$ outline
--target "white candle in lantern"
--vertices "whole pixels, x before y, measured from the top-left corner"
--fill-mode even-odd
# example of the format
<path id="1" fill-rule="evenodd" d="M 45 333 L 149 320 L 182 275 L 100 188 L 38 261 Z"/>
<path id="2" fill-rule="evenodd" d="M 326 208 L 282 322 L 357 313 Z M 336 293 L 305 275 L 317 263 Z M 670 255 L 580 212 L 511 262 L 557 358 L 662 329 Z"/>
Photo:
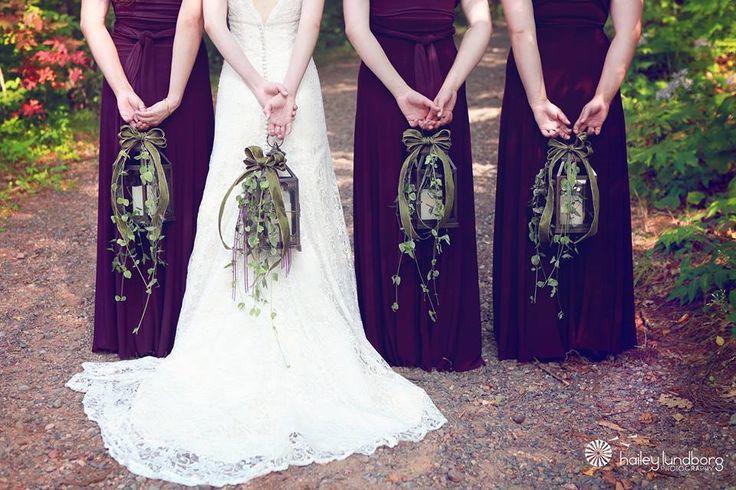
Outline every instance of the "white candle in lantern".
<path id="1" fill-rule="evenodd" d="M 423 189 L 420 193 L 419 199 L 420 203 L 420 207 L 419 216 L 422 221 L 434 220 L 438 219 L 434 216 L 434 211 L 437 205 L 437 201 L 433 196 L 431 191 L 427 189 Z"/>
<path id="2" fill-rule="evenodd" d="M 131 190 L 131 194 L 133 206 L 133 214 L 143 214 L 144 209 L 143 186 L 132 186 Z"/>
<path id="3" fill-rule="evenodd" d="M 583 196 L 579 188 L 577 185 L 573 191 L 572 196 L 563 195 L 561 201 L 560 224 L 564 226 L 579 226 L 584 224 L 584 209 Z"/>
<path id="4" fill-rule="evenodd" d="M 291 215 L 292 211 L 291 194 L 285 189 L 283 189 L 282 196 L 283 194 L 284 207 L 287 214 L 287 215 Z"/>

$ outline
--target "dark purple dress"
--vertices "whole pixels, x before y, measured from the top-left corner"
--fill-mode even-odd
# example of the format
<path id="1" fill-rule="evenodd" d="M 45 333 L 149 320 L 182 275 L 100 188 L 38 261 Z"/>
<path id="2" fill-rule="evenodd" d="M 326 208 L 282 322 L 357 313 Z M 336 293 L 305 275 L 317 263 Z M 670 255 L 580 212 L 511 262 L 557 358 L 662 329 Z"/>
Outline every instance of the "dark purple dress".
<path id="1" fill-rule="evenodd" d="M 600 135 L 591 138 L 593 153 L 591 161 L 599 176 L 600 196 L 600 222 L 597 235 L 587 239 L 578 246 L 580 254 L 562 263 L 559 292 L 565 317 L 558 321 L 558 303 L 544 290 L 533 305 L 529 300 L 534 288 L 534 273 L 530 271 L 533 246 L 528 237 L 530 190 L 537 172 L 545 163 L 547 140 L 540 133 L 525 95 L 512 52 L 508 60 L 501 121 L 495 218 L 494 253 L 494 327 L 500 359 L 516 358 L 523 361 L 561 359 L 572 349 L 595 359 L 635 346 L 634 302 L 630 211 L 625 124 L 620 95 L 615 96 Z M 608 16 L 609 0 L 534 0 L 534 7 L 539 48 L 548 98 L 574 122 L 584 106 L 594 95 L 610 42 L 602 29 Z"/>
<path id="2" fill-rule="evenodd" d="M 452 132 L 451 156 L 458 168 L 457 199 L 460 227 L 450 231 L 451 245 L 445 249 L 440 259 L 438 321 L 432 324 L 419 286 L 416 270 L 411 260 L 403 260 L 399 293 L 400 309 L 394 313 L 391 309 L 395 294 L 391 276 L 396 273 L 399 256 L 398 244 L 404 239 L 397 222 L 395 204 L 399 171 L 406 154 L 401 140 L 403 131 L 409 127 L 392 95 L 364 64 L 359 72 L 355 137 L 354 200 L 355 251 L 359 301 L 367 338 L 389 363 L 396 366 L 414 366 L 426 369 L 465 371 L 484 365 L 481 355 L 481 332 L 474 210 L 471 145 L 467 105 L 464 87 L 459 90 L 453 121 L 448 127 Z M 372 0 L 370 8 L 372 29 L 392 64 L 408 84 L 431 99 L 435 97 L 457 54 L 453 38 L 456 0 Z M 431 241 L 420 244 L 419 254 L 431 254 Z"/>
<path id="3" fill-rule="evenodd" d="M 173 346 L 177 322 L 186 282 L 187 267 L 195 236 L 196 218 L 206 178 L 214 131 L 214 119 L 207 56 L 204 43 L 200 49 L 180 107 L 161 124 L 169 142 L 165 152 L 173 166 L 172 187 L 175 221 L 164 225 L 163 260 L 167 265 L 159 271 L 160 287 L 155 289 L 138 335 L 131 334 L 141 315 L 146 296 L 142 281 L 136 277 L 125 282 L 126 302 L 115 303 L 114 298 L 120 287 L 120 275 L 112 271 L 113 253 L 107 250 L 116 230 L 110 218 L 110 187 L 112 164 L 119 150 L 117 134 L 123 122 L 118 113 L 116 99 L 108 84 L 104 82 L 101 105 L 97 267 L 93 351 L 98 352 L 116 352 L 121 359 L 149 355 L 166 356 Z M 112 36 L 129 80 L 146 105 L 153 104 L 167 96 L 171 68 L 173 40 L 181 0 L 149 0 L 130 2 L 113 1 L 116 19 Z"/>

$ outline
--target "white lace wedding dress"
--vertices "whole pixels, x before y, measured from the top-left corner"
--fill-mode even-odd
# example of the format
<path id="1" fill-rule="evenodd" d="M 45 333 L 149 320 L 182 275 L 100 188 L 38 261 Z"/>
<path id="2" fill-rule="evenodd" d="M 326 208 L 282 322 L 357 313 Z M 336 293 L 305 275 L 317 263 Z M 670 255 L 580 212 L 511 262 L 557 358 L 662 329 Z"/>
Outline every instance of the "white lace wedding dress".
<path id="1" fill-rule="evenodd" d="M 392 446 L 403 440 L 417 441 L 446 422 L 425 392 L 394 372 L 365 339 L 358 308 L 353 265 L 327 139 L 319 80 L 314 64 L 310 63 L 296 99 L 300 112 L 284 145 L 289 163 L 300 179 L 302 251 L 295 253 L 290 274 L 276 283 L 271 301 L 277 314 L 275 326 L 290 367 L 285 366 L 267 311 L 255 318 L 239 308 L 231 296 L 232 272 L 224 267 L 232 258 L 219 241 L 217 229 L 219 205 L 225 191 L 243 170 L 244 146 L 265 143 L 265 121 L 258 102 L 231 67 L 224 65 L 218 92 L 215 146 L 198 219 L 198 231 L 189 267 L 187 288 L 173 352 L 165 359 L 146 358 L 128 361 L 84 364 L 84 371 L 71 379 L 67 386 L 84 393 L 85 414 L 99 424 L 104 442 L 112 456 L 136 474 L 186 484 L 230 485 L 294 465 L 329 462 L 357 453 L 372 454 L 378 446 Z M 284 79 L 300 16 L 301 0 L 279 0 L 265 25 L 250 0 L 229 0 L 229 25 L 249 58 L 270 81 Z M 233 229 L 237 211 L 234 200 L 225 218 L 225 230 Z"/>

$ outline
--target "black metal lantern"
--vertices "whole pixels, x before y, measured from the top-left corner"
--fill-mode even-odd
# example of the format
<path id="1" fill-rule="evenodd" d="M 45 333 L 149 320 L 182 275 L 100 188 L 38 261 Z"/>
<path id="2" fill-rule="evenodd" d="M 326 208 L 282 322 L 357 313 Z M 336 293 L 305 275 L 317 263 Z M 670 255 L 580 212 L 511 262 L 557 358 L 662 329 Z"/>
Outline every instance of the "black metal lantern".
<path id="1" fill-rule="evenodd" d="M 438 205 L 442 206 L 446 196 L 447 188 L 443 185 L 441 196 L 431 190 L 427 181 L 426 166 L 430 164 L 427 160 L 431 153 L 431 148 L 425 147 L 420 153 L 418 165 L 414 166 L 412 170 L 411 180 L 417 189 L 416 204 L 416 212 L 412 214 L 413 227 L 418 230 L 426 230 L 435 228 L 437 221 L 435 213 Z M 458 211 L 458 195 L 455 191 L 454 202 L 449 215 L 440 228 L 459 228 Z M 448 159 L 453 181 L 457 184 L 457 168 L 452 160 Z M 437 161 L 436 171 L 442 176 L 442 183 L 446 182 L 448 178 L 444 175 L 443 166 Z"/>
<path id="2" fill-rule="evenodd" d="M 291 236 L 290 247 L 301 251 L 300 234 L 300 215 L 299 192 L 299 180 L 287 164 L 284 169 L 278 172 L 284 203 L 286 214 L 289 220 Z"/>
<path id="3" fill-rule="evenodd" d="M 300 234 L 300 212 L 299 189 L 299 179 L 285 162 L 282 169 L 277 170 L 277 172 L 282 191 L 284 206 L 290 227 L 290 248 L 294 248 L 301 251 Z M 269 155 L 277 151 L 283 152 L 280 147 L 283 141 L 276 138 L 269 137 L 267 141 L 270 147 Z"/>
<path id="4" fill-rule="evenodd" d="M 133 219 L 140 224 L 144 224 L 148 222 L 145 203 L 150 199 L 158 200 L 158 196 L 154 195 L 157 191 L 155 186 L 150 183 L 145 181 L 141 176 L 140 149 L 136 148 L 130 155 L 125 164 L 124 171 L 122 178 L 122 188 L 124 196 L 129 200 L 133 215 Z M 164 214 L 164 223 L 175 221 L 174 210 L 174 196 L 172 182 L 172 164 L 163 153 L 160 153 L 162 167 L 169 195 L 169 200 L 167 208 Z M 158 186 L 163 185 L 162 176 L 158 176 Z M 153 162 L 151 162 L 149 167 L 153 168 Z"/>
<path id="5" fill-rule="evenodd" d="M 555 204 L 553 226 L 555 233 L 565 233 L 571 235 L 584 235 L 590 232 L 594 217 L 594 209 L 589 176 L 585 172 L 585 166 L 577 165 L 579 171 L 568 191 L 566 187 L 568 178 L 565 172 L 565 163 L 558 167 L 553 186 L 555 190 Z"/>

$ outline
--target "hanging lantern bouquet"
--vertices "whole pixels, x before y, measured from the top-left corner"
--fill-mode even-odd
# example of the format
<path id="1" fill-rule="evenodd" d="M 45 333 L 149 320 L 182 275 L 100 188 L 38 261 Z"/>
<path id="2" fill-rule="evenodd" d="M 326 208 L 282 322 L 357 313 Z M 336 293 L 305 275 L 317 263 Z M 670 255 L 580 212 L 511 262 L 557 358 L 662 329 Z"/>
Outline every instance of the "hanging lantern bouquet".
<path id="1" fill-rule="evenodd" d="M 251 292 L 255 302 L 249 313 L 257 317 L 261 312 L 261 306 L 268 301 L 266 294 L 272 281 L 278 281 L 278 267 L 288 275 L 292 259 L 291 249 L 300 250 L 299 213 L 299 180 L 286 163 L 286 155 L 280 147 L 282 140 L 268 138 L 268 152 L 256 145 L 245 148 L 245 170 L 234 182 L 222 200 L 219 215 L 219 227 L 220 238 L 225 248 L 232 251 L 232 260 L 227 266 L 233 269 L 233 299 L 236 299 L 239 269 L 238 265 L 242 262 L 243 285 L 246 292 Z M 232 247 L 225 243 L 222 232 L 222 220 L 230 196 L 237 187 L 241 191 L 235 196 L 239 211 L 233 234 L 234 238 Z M 241 302 L 238 307 L 245 308 L 245 303 Z M 275 312 L 271 310 L 271 318 L 275 318 Z"/>
<path id="2" fill-rule="evenodd" d="M 158 286 L 157 274 L 160 266 L 165 265 L 161 258 L 164 222 L 174 221 L 172 198 L 169 186 L 172 168 L 171 163 L 161 151 L 167 145 L 164 131 L 158 128 L 143 132 L 129 125 L 123 125 L 119 133 L 120 150 L 113 166 L 111 185 L 111 195 L 112 221 L 116 228 L 116 237 L 112 240 L 110 250 L 115 254 L 112 263 L 113 269 L 120 274 L 121 282 L 115 302 L 127 301 L 124 291 L 125 280 L 131 280 L 134 275 L 139 276 L 145 287 L 146 299 L 139 321 L 132 333 L 137 334 L 142 324 L 154 288 Z"/>
<path id="3" fill-rule="evenodd" d="M 546 165 L 537 173 L 532 190 L 532 198 L 530 202 L 531 216 L 529 223 L 529 237 L 534 245 L 535 251 L 531 258 L 532 270 L 535 274 L 535 288 L 530 302 L 536 303 L 538 289 L 548 288 L 551 297 L 557 296 L 559 308 L 558 319 L 564 316 L 558 294 L 559 286 L 559 273 L 562 261 L 572 259 L 578 252 L 577 245 L 585 239 L 597 233 L 599 217 L 599 192 L 597 175 L 590 162 L 589 157 L 593 152 L 591 144 L 587 139 L 587 134 L 575 135 L 575 140 L 570 144 L 554 139 L 549 139 Z"/>
<path id="4" fill-rule="evenodd" d="M 394 312 L 399 311 L 398 290 L 401 283 L 401 270 L 403 255 L 407 256 L 414 261 L 417 269 L 421 290 L 428 305 L 428 313 L 432 322 L 436 322 L 439 299 L 436 282 L 440 273 L 437 267 L 438 259 L 443 251 L 443 245 L 450 245 L 450 238 L 445 229 L 459 227 L 455 202 L 455 183 L 457 176 L 457 170 L 448 153 L 451 146 L 451 131 L 444 129 L 427 136 L 416 129 L 407 129 L 403 134 L 402 140 L 408 154 L 401 167 L 398 184 L 397 211 L 399 224 L 404 236 L 399 246 L 400 255 L 396 274 L 391 277 L 395 290 L 395 300 L 391 307 Z M 425 272 L 417 256 L 418 244 L 425 241 L 432 241 L 432 252 L 428 270 Z"/>

